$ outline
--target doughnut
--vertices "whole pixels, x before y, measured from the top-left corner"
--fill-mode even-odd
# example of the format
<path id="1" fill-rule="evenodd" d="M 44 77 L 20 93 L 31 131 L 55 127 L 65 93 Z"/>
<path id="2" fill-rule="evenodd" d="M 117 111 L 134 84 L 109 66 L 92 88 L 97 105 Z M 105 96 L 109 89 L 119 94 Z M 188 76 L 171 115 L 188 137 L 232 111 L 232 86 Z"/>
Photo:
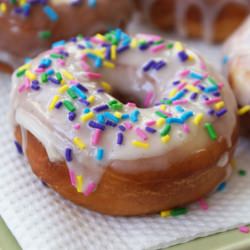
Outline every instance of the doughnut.
<path id="1" fill-rule="evenodd" d="M 186 36 L 196 38 L 202 38 L 209 42 L 220 42 L 226 39 L 242 22 L 246 18 L 250 11 L 250 0 L 239 0 L 241 1 L 233 0 L 139 0 L 141 3 L 141 10 L 146 19 L 153 23 L 157 27 L 163 30 L 169 30 L 174 29 L 182 36 Z"/>
<path id="2" fill-rule="evenodd" d="M 77 37 L 67 42 L 54 43 L 51 49 L 41 54 L 30 62 L 18 68 L 13 74 L 12 81 L 13 87 L 11 95 L 11 117 L 16 145 L 19 151 L 23 151 L 34 173 L 46 184 L 67 199 L 86 208 L 106 214 L 127 216 L 148 214 L 183 206 L 204 196 L 212 191 L 231 174 L 230 162 L 238 136 L 238 126 L 236 101 L 228 84 L 201 56 L 180 42 L 167 40 L 156 35 L 140 34 L 130 36 L 117 28 L 104 35 L 98 34 L 89 38 Z"/>
<path id="3" fill-rule="evenodd" d="M 1 61 L 14 67 L 22 65 L 24 57 L 32 57 L 49 48 L 52 42 L 73 37 L 79 34 L 83 34 L 87 36 L 100 32 L 106 31 L 113 27 L 124 27 L 131 17 L 134 8 L 132 0 L 118 0 L 114 1 L 110 0 L 70 0 L 23 0 L 7 1 L 0 1 L 0 30 L 1 34 L 0 45 L 0 55 Z"/>
<path id="4" fill-rule="evenodd" d="M 250 38 L 250 17 L 248 17 L 241 27 L 226 41 L 223 47 L 223 51 L 224 55 L 223 61 L 225 70 L 225 74 L 227 75 L 229 82 L 233 90 L 237 100 L 239 108 L 238 111 L 238 115 L 240 115 L 242 119 L 242 124 L 245 129 L 249 130 L 250 110 L 250 87 L 248 83 L 250 71 L 249 72 L 250 54 L 249 56 L 250 50 L 249 40 Z"/>

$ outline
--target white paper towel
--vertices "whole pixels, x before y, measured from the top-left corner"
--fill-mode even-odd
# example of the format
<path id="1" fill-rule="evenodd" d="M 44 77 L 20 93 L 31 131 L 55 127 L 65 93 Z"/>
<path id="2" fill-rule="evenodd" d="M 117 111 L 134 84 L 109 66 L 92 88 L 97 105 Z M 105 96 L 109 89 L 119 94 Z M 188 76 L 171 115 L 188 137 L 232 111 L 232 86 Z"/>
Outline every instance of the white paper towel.
<path id="1" fill-rule="evenodd" d="M 62 198 L 53 191 L 47 188 L 34 176 L 22 157 L 17 154 L 13 143 L 7 118 L 10 83 L 10 78 L 1 74 L 0 79 L 0 185 L 0 213 L 10 229 L 23 249 L 44 249 L 48 250 L 63 249 L 78 250 L 83 249 L 94 250 L 153 249 L 161 248 L 191 240 L 197 237 L 204 236 L 234 228 L 240 225 L 250 223 L 250 174 L 243 177 L 235 174 L 227 185 L 225 190 L 217 193 L 208 199 L 209 209 L 205 211 L 196 204 L 190 205 L 188 214 L 177 217 L 162 218 L 158 215 L 142 217 L 135 217 L 129 218 L 104 216 L 76 206 Z M 247 170 L 250 159 L 250 155 L 248 151 L 250 144 L 247 140 L 242 139 L 237 151 L 236 161 L 238 168 Z M 218 58 L 215 64 L 219 65 L 219 47 L 213 47 L 198 43 L 191 44 L 208 53 L 210 59 Z"/>

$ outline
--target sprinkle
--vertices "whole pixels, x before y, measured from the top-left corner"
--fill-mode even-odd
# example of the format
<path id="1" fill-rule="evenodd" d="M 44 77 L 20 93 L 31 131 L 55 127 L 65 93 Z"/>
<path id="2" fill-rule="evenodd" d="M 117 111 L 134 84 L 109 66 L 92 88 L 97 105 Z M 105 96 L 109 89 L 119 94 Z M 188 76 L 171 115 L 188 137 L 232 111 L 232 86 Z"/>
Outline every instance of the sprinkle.
<path id="1" fill-rule="evenodd" d="M 165 48 L 165 44 L 162 44 L 155 46 L 150 49 L 151 52 L 155 53 L 160 51 Z"/>
<path id="2" fill-rule="evenodd" d="M 120 131 L 117 135 L 117 143 L 118 145 L 122 145 L 123 143 L 123 135 Z"/>
<path id="3" fill-rule="evenodd" d="M 80 120 L 83 122 L 85 122 L 93 118 L 95 117 L 93 116 L 95 116 L 93 112 L 88 112 L 90 113 L 85 114 L 80 117 Z"/>
<path id="4" fill-rule="evenodd" d="M 217 135 L 215 130 L 212 124 L 210 123 L 205 123 L 204 127 L 205 127 L 209 135 L 209 136 L 212 140 L 216 140 L 217 139 Z"/>
<path id="5" fill-rule="evenodd" d="M 88 124 L 89 126 L 89 127 L 102 130 L 102 131 L 105 130 L 105 126 L 92 120 L 91 121 L 90 120 Z"/>
<path id="6" fill-rule="evenodd" d="M 73 125 L 73 128 L 77 130 L 79 130 L 81 126 L 79 123 L 77 123 Z"/>
<path id="7" fill-rule="evenodd" d="M 144 100 L 144 105 L 143 103 L 144 107 L 149 107 L 152 102 L 152 98 L 154 94 L 153 91 L 151 91 L 147 92 L 147 93 Z"/>
<path id="8" fill-rule="evenodd" d="M 222 182 L 217 188 L 216 190 L 219 191 L 219 192 L 224 190 L 226 186 L 226 182 Z"/>
<path id="9" fill-rule="evenodd" d="M 21 145 L 16 141 L 14 141 L 14 143 L 16 147 L 17 151 L 19 154 L 23 154 L 23 150 Z"/>
<path id="10" fill-rule="evenodd" d="M 87 100 L 88 102 L 93 103 L 95 100 L 95 96 L 92 95 L 88 97 Z"/>
<path id="11" fill-rule="evenodd" d="M 53 110 L 60 97 L 59 95 L 55 95 L 51 101 L 48 108 L 49 110 Z"/>
<path id="12" fill-rule="evenodd" d="M 163 118 L 159 118 L 158 120 L 157 118 L 156 125 L 158 127 L 162 127 L 165 123 L 165 119 Z"/>
<path id="13" fill-rule="evenodd" d="M 104 155 L 104 149 L 102 148 L 97 148 L 96 156 L 96 160 L 101 161 L 103 159 Z"/>
<path id="14" fill-rule="evenodd" d="M 36 79 L 36 75 L 30 71 L 28 69 L 25 73 L 25 75 L 28 79 L 32 81 Z"/>
<path id="15" fill-rule="evenodd" d="M 237 110 L 239 111 L 238 112 L 237 111 L 238 115 L 240 115 L 240 116 L 245 114 L 249 112 L 250 110 L 250 105 L 246 105 L 244 106 Z"/>
<path id="16" fill-rule="evenodd" d="M 64 107 L 68 109 L 70 112 L 74 112 L 76 109 L 72 102 L 67 100 L 64 100 L 63 103 Z"/>
<path id="17" fill-rule="evenodd" d="M 246 176 L 247 172 L 246 174 L 246 170 L 241 169 L 239 170 L 238 171 L 239 176 Z"/>
<path id="18" fill-rule="evenodd" d="M 181 120 L 184 122 L 194 115 L 192 111 L 188 111 L 184 113 L 181 115 Z"/>
<path id="19" fill-rule="evenodd" d="M 58 89 L 58 93 L 62 94 L 66 92 L 69 88 L 69 86 L 67 85 L 65 85 L 63 86 Z"/>
<path id="20" fill-rule="evenodd" d="M 74 79 L 73 75 L 69 72 L 63 69 L 61 73 L 62 73 L 63 76 L 69 80 L 73 80 Z"/>
<path id="21" fill-rule="evenodd" d="M 148 143 L 144 143 L 139 141 L 134 140 L 133 142 L 132 140 L 132 145 L 136 147 L 141 148 L 148 149 L 149 148 L 149 144 Z"/>
<path id="22" fill-rule="evenodd" d="M 149 138 L 147 136 L 142 129 L 138 128 L 136 128 L 135 131 L 138 136 L 143 140 L 147 140 Z"/>
<path id="23" fill-rule="evenodd" d="M 245 233 L 246 233 L 246 234 L 250 232 L 250 231 L 249 227 L 245 226 L 240 226 L 239 229 L 240 232 Z"/>
<path id="24" fill-rule="evenodd" d="M 219 110 L 225 106 L 225 103 L 222 101 L 218 102 L 214 105 L 215 110 L 216 109 L 217 110 Z"/>
<path id="25" fill-rule="evenodd" d="M 164 210 L 166 211 L 161 211 L 160 214 L 160 216 L 164 218 L 164 217 L 168 217 L 172 214 L 170 214 L 170 210 Z"/>
<path id="26" fill-rule="evenodd" d="M 146 131 L 152 134 L 156 132 L 157 131 L 153 128 L 147 126 L 145 129 Z"/>
<path id="27" fill-rule="evenodd" d="M 82 192 L 83 182 L 83 177 L 78 175 L 76 177 L 77 185 L 76 183 L 77 188 L 77 192 Z"/>
<path id="28" fill-rule="evenodd" d="M 112 122 L 117 123 L 119 122 L 119 119 L 111 113 L 109 112 L 105 112 L 104 114 L 105 118 L 110 119 Z"/>
<path id="29" fill-rule="evenodd" d="M 46 5 L 47 6 L 44 6 L 43 10 L 46 15 L 47 15 L 50 20 L 54 22 L 58 20 L 58 16 L 57 14 L 50 6 Z"/>
<path id="30" fill-rule="evenodd" d="M 94 108 L 94 111 L 97 113 L 104 111 L 110 108 L 109 107 L 109 106 L 105 104 L 103 105 L 101 105 Z"/>
<path id="31" fill-rule="evenodd" d="M 188 209 L 186 208 L 175 208 L 174 210 L 173 208 L 170 212 L 171 216 L 175 217 L 178 216 L 186 214 L 188 211 Z"/>
<path id="32" fill-rule="evenodd" d="M 196 126 L 198 126 L 202 120 L 204 116 L 204 114 L 203 113 L 199 113 L 194 117 L 193 122 Z"/>
<path id="33" fill-rule="evenodd" d="M 130 115 L 130 120 L 134 123 L 138 121 L 138 119 L 140 112 L 139 110 L 133 110 Z"/>
<path id="34" fill-rule="evenodd" d="M 73 88 L 71 88 L 67 90 L 67 94 L 73 99 L 76 99 L 77 97 L 76 93 L 74 92 Z"/>
<path id="35" fill-rule="evenodd" d="M 190 128 L 189 127 L 185 122 L 182 126 L 183 130 L 185 133 L 189 133 L 190 132 Z"/>
<path id="36" fill-rule="evenodd" d="M 169 134 L 169 133 L 171 129 L 171 125 L 170 124 L 166 124 L 165 126 L 160 132 L 161 137 L 165 136 L 165 135 Z"/>
<path id="37" fill-rule="evenodd" d="M 143 69 L 144 72 L 146 72 L 150 70 L 152 68 L 153 68 L 156 63 L 154 60 L 151 60 L 145 64 L 142 69 Z"/>
<path id="38" fill-rule="evenodd" d="M 67 162 L 71 162 L 72 160 L 72 149 L 68 148 L 66 148 L 65 151 L 65 158 Z"/>
<path id="39" fill-rule="evenodd" d="M 124 124 L 127 130 L 128 129 L 132 129 L 133 127 L 133 125 L 129 122 L 124 122 Z"/>
<path id="40" fill-rule="evenodd" d="M 85 191 L 84 190 L 84 195 L 87 196 L 88 196 L 92 193 L 93 193 L 96 188 L 96 184 L 92 182 L 87 186 L 87 187 Z"/>
<path id="41" fill-rule="evenodd" d="M 198 202 L 201 209 L 204 210 L 208 210 L 208 205 L 206 201 L 204 200 L 206 199 L 200 199 Z"/>
<path id="42" fill-rule="evenodd" d="M 74 137 L 73 140 L 73 142 L 78 149 L 82 150 L 86 148 L 86 146 L 82 140 L 78 137 Z"/>
<path id="43" fill-rule="evenodd" d="M 101 82 L 102 89 L 103 87 L 105 91 L 109 93 L 112 89 L 111 85 L 109 83 L 105 82 Z"/>
<path id="44" fill-rule="evenodd" d="M 214 97 L 216 98 L 212 98 L 208 100 L 204 101 L 204 104 L 208 105 L 213 104 L 222 100 L 221 99 L 220 97 Z"/>
<path id="45" fill-rule="evenodd" d="M 164 143 L 166 143 L 170 140 L 170 136 L 168 134 L 166 135 L 161 137 L 161 141 Z"/>
<path id="46" fill-rule="evenodd" d="M 180 51 L 178 54 L 179 57 L 182 62 L 183 62 L 187 61 L 189 57 L 188 56 L 186 52 L 184 51 Z"/>
<path id="47" fill-rule="evenodd" d="M 47 40 L 47 39 L 51 38 L 52 34 L 51 31 L 45 31 L 47 30 L 43 31 L 42 31 L 38 33 L 38 37 L 43 40 Z"/>
<path id="48" fill-rule="evenodd" d="M 76 186 L 76 177 L 74 172 L 72 171 L 74 170 L 69 170 L 70 179 L 72 186 Z"/>
<path id="49" fill-rule="evenodd" d="M 216 112 L 216 116 L 219 117 L 223 116 L 226 112 L 227 114 L 227 109 L 221 109 L 220 111 Z"/>

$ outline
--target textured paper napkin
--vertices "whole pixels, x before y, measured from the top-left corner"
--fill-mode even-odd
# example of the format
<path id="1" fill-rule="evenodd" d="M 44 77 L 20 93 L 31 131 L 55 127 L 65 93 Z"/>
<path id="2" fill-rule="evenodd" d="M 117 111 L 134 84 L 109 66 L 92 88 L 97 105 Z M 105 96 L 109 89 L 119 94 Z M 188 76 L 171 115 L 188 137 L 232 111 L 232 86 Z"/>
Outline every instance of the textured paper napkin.
<path id="1" fill-rule="evenodd" d="M 209 210 L 202 210 L 196 203 L 189 207 L 189 212 L 185 215 L 177 217 L 162 218 L 158 215 L 142 217 L 135 217 L 129 218 L 104 216 L 76 206 L 62 198 L 53 191 L 45 187 L 32 173 L 24 159 L 16 153 L 12 139 L 7 117 L 10 87 L 10 80 L 8 76 L 0 75 L 0 184 L 0 213 L 10 229 L 23 249 L 42 249 L 46 250 L 65 249 L 80 250 L 85 249 L 92 250 L 126 250 L 157 249 L 188 241 L 198 237 L 228 230 L 250 222 L 250 175 L 240 176 L 236 173 L 227 185 L 224 191 L 215 194 L 207 200 L 209 206 Z M 250 144 L 247 140 L 242 140 L 237 149 L 236 160 L 238 168 L 248 170 L 248 164 L 250 160 L 250 155 L 248 151 Z M 198 43 L 191 44 L 209 54 L 210 59 L 218 58 L 218 48 L 214 48 Z"/>

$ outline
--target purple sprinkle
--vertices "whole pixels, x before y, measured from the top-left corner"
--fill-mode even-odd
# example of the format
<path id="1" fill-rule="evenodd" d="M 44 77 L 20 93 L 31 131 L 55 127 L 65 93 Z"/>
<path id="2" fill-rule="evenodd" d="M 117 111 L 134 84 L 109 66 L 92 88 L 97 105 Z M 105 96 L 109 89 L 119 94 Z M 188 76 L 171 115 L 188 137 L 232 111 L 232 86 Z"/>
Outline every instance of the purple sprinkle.
<path id="1" fill-rule="evenodd" d="M 93 128 L 96 128 L 101 130 L 105 130 L 105 126 L 92 120 L 90 121 L 89 121 L 88 125 Z"/>
<path id="2" fill-rule="evenodd" d="M 156 62 L 154 60 L 150 60 L 143 68 L 143 71 L 146 72 L 150 70 L 155 64 Z"/>
<path id="3" fill-rule="evenodd" d="M 119 132 L 117 135 L 117 143 L 118 145 L 122 145 L 123 141 L 123 134 Z"/>
<path id="4" fill-rule="evenodd" d="M 101 105 L 94 108 L 94 111 L 98 113 L 104 111 L 104 110 L 108 110 L 109 108 L 109 106 L 105 104 L 106 105 Z"/>
<path id="5" fill-rule="evenodd" d="M 153 43 L 151 40 L 150 42 L 140 45 L 139 48 L 141 50 L 147 50 Z"/>
<path id="6" fill-rule="evenodd" d="M 121 53 L 129 49 L 129 45 L 125 45 L 127 46 L 124 46 L 117 48 L 117 53 Z"/>
<path id="7" fill-rule="evenodd" d="M 198 94 L 199 93 L 192 93 L 190 97 L 191 100 L 195 100 L 197 98 Z"/>
<path id="8" fill-rule="evenodd" d="M 215 96 L 217 97 L 221 95 L 220 92 L 215 92 L 214 91 L 213 96 Z"/>
<path id="9" fill-rule="evenodd" d="M 106 91 L 102 88 L 98 88 L 97 91 L 98 93 L 102 93 Z"/>
<path id="10" fill-rule="evenodd" d="M 204 91 L 205 87 L 201 85 L 197 85 L 198 88 L 202 91 Z"/>
<path id="11" fill-rule="evenodd" d="M 80 49 L 85 49 L 85 46 L 80 44 L 79 44 L 76 46 Z"/>
<path id="12" fill-rule="evenodd" d="M 147 126 L 145 129 L 147 132 L 151 133 L 155 133 L 157 131 L 155 129 Z"/>
<path id="13" fill-rule="evenodd" d="M 226 112 L 227 114 L 227 109 L 224 108 L 222 109 L 217 112 L 216 111 L 216 116 L 219 117 L 223 116 Z"/>
<path id="14" fill-rule="evenodd" d="M 79 83 L 76 85 L 77 88 L 84 92 L 88 92 L 88 89 Z"/>
<path id="15" fill-rule="evenodd" d="M 69 55 L 69 53 L 65 51 L 62 50 L 58 53 L 66 57 L 70 56 Z"/>
<path id="16" fill-rule="evenodd" d="M 77 38 L 75 37 L 73 37 L 68 40 L 71 42 L 77 42 Z"/>
<path id="17" fill-rule="evenodd" d="M 22 146 L 16 141 L 14 141 L 17 151 L 19 154 L 23 154 Z"/>
<path id="18" fill-rule="evenodd" d="M 33 80 L 31 86 L 32 89 L 35 90 L 39 90 L 40 89 L 39 82 L 37 80 Z"/>
<path id="19" fill-rule="evenodd" d="M 62 102 L 60 101 L 56 103 L 55 108 L 58 109 L 62 106 Z"/>
<path id="20" fill-rule="evenodd" d="M 110 46 L 107 46 L 106 49 L 105 54 L 105 58 L 106 60 L 110 60 L 111 59 Z"/>
<path id="21" fill-rule="evenodd" d="M 77 114 L 73 112 L 69 112 L 68 114 L 68 118 L 71 122 L 72 121 L 75 119 L 76 115 Z"/>
<path id="22" fill-rule="evenodd" d="M 160 70 L 162 68 L 166 66 L 166 63 L 163 61 L 161 61 L 157 63 L 154 67 L 156 70 Z"/>
<path id="23" fill-rule="evenodd" d="M 176 86 L 177 85 L 181 82 L 177 80 L 178 81 L 174 81 L 172 84 Z"/>
<path id="24" fill-rule="evenodd" d="M 109 120 L 106 120 L 105 124 L 108 126 L 115 127 L 117 126 L 117 124 Z"/>
<path id="25" fill-rule="evenodd" d="M 215 111 L 212 109 L 211 108 L 208 112 L 209 115 L 214 115 Z"/>
<path id="26" fill-rule="evenodd" d="M 78 100 L 85 105 L 88 106 L 91 104 L 86 100 L 82 98 L 79 98 Z"/>
<path id="27" fill-rule="evenodd" d="M 186 62 L 184 61 L 188 60 L 188 56 L 186 52 L 184 51 L 180 51 L 178 54 L 179 57 L 182 62 Z"/>
<path id="28" fill-rule="evenodd" d="M 122 132 L 126 131 L 126 129 L 123 125 L 119 125 L 118 127 Z"/>
<path id="29" fill-rule="evenodd" d="M 72 149 L 68 148 L 66 148 L 65 151 L 65 158 L 67 162 L 71 162 L 72 160 Z"/>
<path id="30" fill-rule="evenodd" d="M 52 77 L 48 77 L 48 80 L 53 83 L 56 84 L 60 84 L 60 81 Z"/>

